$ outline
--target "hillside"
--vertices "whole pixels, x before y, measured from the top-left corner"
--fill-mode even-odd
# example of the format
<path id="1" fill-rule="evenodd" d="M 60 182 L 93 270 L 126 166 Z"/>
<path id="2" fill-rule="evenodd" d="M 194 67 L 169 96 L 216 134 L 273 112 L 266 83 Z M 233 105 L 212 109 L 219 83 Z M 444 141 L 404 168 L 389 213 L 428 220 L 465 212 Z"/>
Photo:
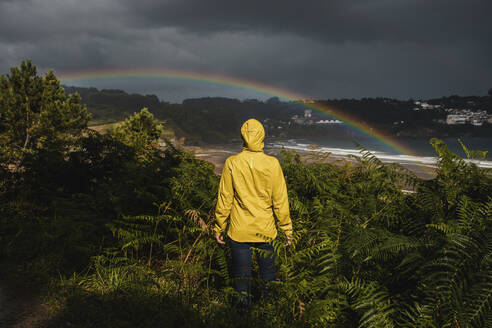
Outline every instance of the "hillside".
<path id="1" fill-rule="evenodd" d="M 154 95 L 130 94 L 122 90 L 70 87 L 64 87 L 67 94 L 78 92 L 92 115 L 92 124 L 100 124 L 118 121 L 146 106 L 159 119 L 167 122 L 169 128 L 173 129 L 178 137 L 184 137 L 188 144 L 213 143 L 225 143 L 237 137 L 237 132 L 242 122 L 249 118 L 254 117 L 264 122 L 268 135 L 272 137 L 298 138 L 316 136 L 330 137 L 351 133 L 346 129 L 326 124 L 313 124 L 320 120 L 332 119 L 337 117 L 316 112 L 307 120 L 303 120 L 304 112 L 308 107 L 299 103 L 282 101 L 275 97 L 262 102 L 254 99 L 242 100 L 220 97 L 186 99 L 180 104 L 173 104 L 160 100 Z M 487 137 L 492 136 L 492 125 L 486 121 L 480 127 L 469 124 L 457 125 L 446 125 L 446 116 L 451 113 L 467 111 L 485 111 L 489 116 L 492 112 L 492 97 L 465 97 L 453 96 L 425 101 L 404 101 L 386 98 L 341 99 L 316 101 L 326 107 L 334 109 L 334 113 L 342 113 L 387 134 L 396 137 L 416 137 L 420 138 L 443 137 L 470 137 L 474 136 Z M 302 119 L 296 121 L 291 119 L 296 115 Z"/>

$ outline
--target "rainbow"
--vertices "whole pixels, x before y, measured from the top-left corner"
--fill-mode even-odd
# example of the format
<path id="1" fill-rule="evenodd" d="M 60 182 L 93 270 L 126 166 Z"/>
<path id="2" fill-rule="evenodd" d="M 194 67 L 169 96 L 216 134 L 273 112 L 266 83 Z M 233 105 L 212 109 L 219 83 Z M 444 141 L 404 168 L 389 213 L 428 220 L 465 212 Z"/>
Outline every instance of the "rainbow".
<path id="1" fill-rule="evenodd" d="M 241 88 L 270 96 L 275 96 L 283 100 L 295 102 L 306 108 L 320 113 L 327 114 L 342 121 L 352 129 L 362 134 L 373 138 L 385 146 L 400 154 L 413 156 L 417 156 L 414 152 L 391 137 L 380 132 L 369 125 L 359 120 L 355 117 L 347 115 L 340 109 L 315 102 L 300 101 L 308 97 L 283 89 L 270 86 L 259 82 L 240 79 L 223 75 L 203 73 L 180 70 L 154 69 L 101 69 L 97 70 L 72 71 L 58 74 L 61 82 L 65 84 L 86 81 L 92 81 L 118 79 L 161 79 L 180 80 L 204 83 L 211 83 L 224 86 Z"/>

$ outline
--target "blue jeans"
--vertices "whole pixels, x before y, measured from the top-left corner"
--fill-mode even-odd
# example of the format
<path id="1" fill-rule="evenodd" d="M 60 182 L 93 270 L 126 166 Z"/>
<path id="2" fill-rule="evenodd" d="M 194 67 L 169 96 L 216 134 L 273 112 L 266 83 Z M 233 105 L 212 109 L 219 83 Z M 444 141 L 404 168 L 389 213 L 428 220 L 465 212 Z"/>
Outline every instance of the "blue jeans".
<path id="1" fill-rule="evenodd" d="M 252 267 L 252 253 L 255 252 L 260 271 L 261 279 L 265 282 L 269 282 L 275 280 L 275 269 L 273 248 L 271 244 L 262 242 L 237 242 L 229 238 L 228 241 L 232 255 L 232 274 L 234 281 L 234 289 L 240 294 L 238 302 L 241 307 L 249 307 L 251 304 L 251 289 Z M 268 254 L 261 254 L 257 251 L 254 251 L 251 247 L 263 250 L 268 251 Z M 268 291 L 266 285 L 263 289 L 263 295 L 267 297 Z"/>

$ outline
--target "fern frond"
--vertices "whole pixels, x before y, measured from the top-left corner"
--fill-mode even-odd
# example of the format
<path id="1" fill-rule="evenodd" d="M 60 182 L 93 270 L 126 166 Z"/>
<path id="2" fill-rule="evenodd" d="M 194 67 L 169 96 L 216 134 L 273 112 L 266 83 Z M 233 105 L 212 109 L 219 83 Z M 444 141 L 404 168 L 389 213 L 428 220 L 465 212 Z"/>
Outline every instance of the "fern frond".
<path id="1" fill-rule="evenodd" d="M 394 310 L 392 306 L 391 299 L 387 291 L 375 282 L 366 282 L 356 279 L 349 282 L 342 282 L 339 286 L 347 293 L 349 305 L 356 311 L 361 314 L 359 325 L 361 327 L 395 327 L 392 317 Z"/>

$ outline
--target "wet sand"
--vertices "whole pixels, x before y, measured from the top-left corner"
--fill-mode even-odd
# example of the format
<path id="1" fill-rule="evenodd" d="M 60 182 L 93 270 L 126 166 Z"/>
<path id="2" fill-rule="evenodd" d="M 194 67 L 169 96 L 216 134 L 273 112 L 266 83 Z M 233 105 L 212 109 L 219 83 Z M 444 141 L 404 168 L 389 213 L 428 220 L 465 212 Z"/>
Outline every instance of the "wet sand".
<path id="1" fill-rule="evenodd" d="M 243 149 L 241 144 L 236 145 L 223 145 L 197 146 L 185 146 L 184 148 L 188 151 L 193 153 L 198 158 L 209 162 L 213 164 L 215 173 L 220 174 L 226 158 L 239 152 Z M 349 162 L 353 162 L 356 160 L 351 157 L 331 154 L 328 156 L 324 153 L 317 151 L 295 151 L 299 154 L 305 163 L 321 160 L 325 162 L 341 166 Z M 414 163 L 399 163 L 404 167 L 415 173 L 419 177 L 423 179 L 432 179 L 436 176 L 435 168 L 427 165 L 421 165 Z M 278 157 L 281 150 L 280 148 L 272 148 L 266 147 L 264 151 L 266 154 Z M 382 160 L 383 162 L 390 163 L 392 162 Z"/>

